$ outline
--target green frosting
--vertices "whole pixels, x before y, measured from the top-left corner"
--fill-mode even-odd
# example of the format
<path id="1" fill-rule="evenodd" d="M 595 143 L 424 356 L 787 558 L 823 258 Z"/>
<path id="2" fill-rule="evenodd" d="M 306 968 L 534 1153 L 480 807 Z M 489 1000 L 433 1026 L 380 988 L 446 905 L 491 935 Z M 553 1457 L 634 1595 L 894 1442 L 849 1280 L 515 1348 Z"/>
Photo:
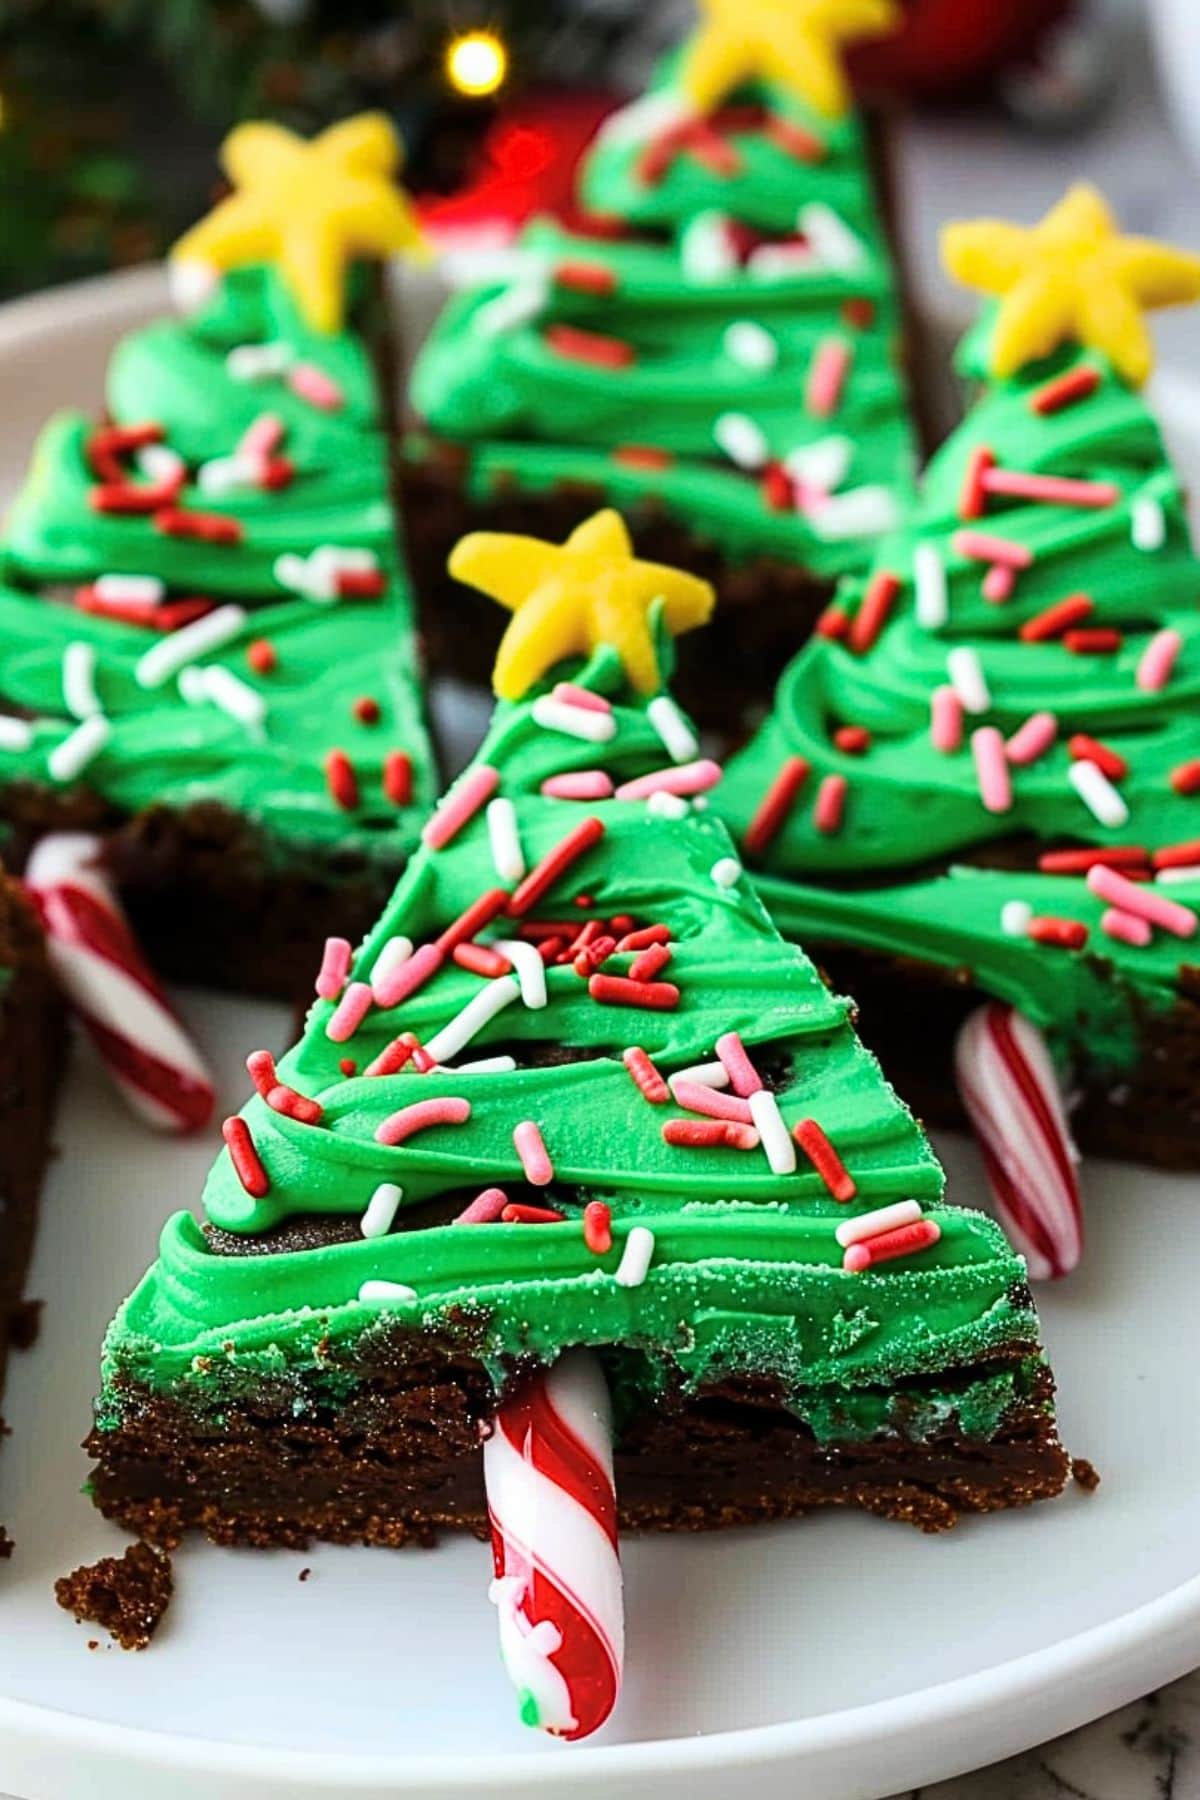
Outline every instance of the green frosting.
<path id="1" fill-rule="evenodd" d="M 432 793 L 432 767 L 416 680 L 411 601 L 396 555 L 385 438 L 368 350 L 356 332 L 317 338 L 305 329 L 274 273 L 255 268 L 230 274 L 203 310 L 138 331 L 116 348 L 109 374 L 109 411 L 120 425 L 153 421 L 188 468 L 180 508 L 220 514 L 241 526 L 240 541 L 229 545 L 164 534 L 146 514 L 100 512 L 92 502 L 98 479 L 87 454 L 94 427 L 78 415 L 60 415 L 47 425 L 0 550 L 0 631 L 6 644 L 2 701 L 33 720 L 28 748 L 0 748 L 1 776 L 56 784 L 47 759 L 74 727 L 63 693 L 63 656 L 68 644 L 89 643 L 96 653 L 95 688 L 112 733 L 81 779 L 122 810 L 217 799 L 257 819 L 276 848 L 320 846 L 400 861 Z M 150 575 L 166 584 L 165 604 L 198 597 L 242 606 L 246 616 L 234 637 L 196 661 L 234 673 L 266 705 L 262 722 L 248 724 L 209 700 L 185 700 L 177 677 L 149 688 L 137 679 L 138 662 L 163 636 L 154 628 L 84 611 L 69 602 L 76 587 L 113 574 Z M 294 465 L 294 479 L 276 491 L 246 486 L 211 496 L 197 481 L 202 466 L 232 453 L 244 432 L 267 412 L 285 427 L 280 450 Z M 280 558 L 309 556 L 323 546 L 370 550 L 387 580 L 382 595 L 323 603 L 303 596 L 280 572 Z M 290 368 L 309 363 L 337 382 L 343 401 L 337 410 L 321 410 L 293 391 L 282 372 L 247 382 L 231 373 L 230 352 L 266 344 L 281 348 Z M 345 751 L 357 776 L 358 803 L 346 809 L 331 797 L 324 766 L 331 749 Z M 412 761 L 413 802 L 398 807 L 382 789 L 385 758 L 404 751 Z M 251 668 L 246 649 L 256 639 L 267 639 L 278 661 L 268 673 Z M 379 716 L 364 722 L 354 709 L 364 697 L 375 701 Z M 125 459 L 130 479 L 143 479 L 132 456 Z"/>
<path id="2" fill-rule="evenodd" d="M 431 432 L 467 448 L 467 489 L 482 498 L 499 485 L 539 492 L 562 483 L 585 484 L 620 507 L 659 504 L 738 560 L 763 552 L 796 559 L 826 577 L 862 564 L 870 540 L 892 520 L 912 488 L 913 448 L 898 357 L 900 321 L 884 234 L 876 214 L 861 127 L 854 117 L 833 124 L 797 117 L 795 99 L 765 88 L 720 131 L 735 172 L 714 171 L 685 148 L 667 162 L 662 178 L 646 173 L 647 136 L 604 129 L 583 165 L 582 199 L 598 212 L 668 236 L 574 236 L 542 220 L 531 225 L 499 276 L 453 299 L 417 359 L 412 401 Z M 840 392 L 828 412 L 810 406 L 806 386 L 816 358 L 831 351 L 849 357 Z M 832 462 L 805 490 L 781 481 L 778 464 L 835 439 Z M 820 154 L 812 162 L 781 147 L 770 131 L 780 119 L 816 134 Z M 581 331 L 617 343 L 600 367 L 570 334 Z M 658 104 L 675 92 L 669 67 L 648 97 Z M 714 266 L 705 245 L 723 236 L 731 247 Z M 800 251 L 801 260 L 782 264 L 780 245 Z M 428 454 L 427 441 L 416 437 L 410 454 Z"/>
<path id="3" fill-rule="evenodd" d="M 557 879 L 532 917 L 666 924 L 673 956 L 656 978 L 679 987 L 678 1005 L 666 1011 L 600 1002 L 570 965 L 549 967 L 545 1008 L 509 1003 L 453 1060 L 464 1064 L 508 1051 L 517 1067 L 369 1076 L 362 1071 L 404 1029 L 428 1043 L 487 983 L 449 963 L 399 1006 L 372 1009 L 347 1043 L 326 1035 L 335 1004 L 318 1000 L 278 1077 L 323 1106 L 321 1120 L 307 1125 L 253 1098 L 242 1112 L 270 1186 L 257 1200 L 245 1190 L 227 1151 L 218 1158 L 203 1195 L 211 1225 L 247 1239 L 344 1214 L 347 1241 L 229 1255 L 184 1214 L 167 1223 L 156 1265 L 118 1315 L 107 1340 L 100 1421 L 115 1425 L 130 1381 L 192 1394 L 202 1403 L 269 1374 L 302 1373 L 308 1395 L 324 1390 L 332 1347 L 370 1346 L 372 1332 L 396 1323 L 468 1342 L 498 1379 L 521 1356 L 548 1360 L 573 1343 L 622 1348 L 632 1359 L 622 1378 L 651 1393 L 670 1376 L 692 1386 L 737 1370 L 770 1371 L 822 1436 L 869 1434 L 893 1422 L 892 1385 L 912 1378 L 951 1377 L 983 1356 L 1036 1352 L 1037 1331 L 1021 1263 L 989 1220 L 942 1204 L 942 1175 L 922 1135 L 852 1031 L 847 1001 L 829 993 L 802 952 L 782 941 L 744 876 L 724 887 L 711 874 L 731 844 L 708 809 L 665 818 L 639 800 L 572 802 L 541 793 L 547 777 L 602 766 L 618 783 L 663 766 L 667 756 L 644 701 L 628 691 L 616 655 L 602 650 L 576 678 L 614 702 L 617 735 L 600 746 L 542 727 L 529 700 L 501 707 L 477 760 L 500 771 L 499 795 L 513 801 L 524 859 L 531 869 L 586 817 L 598 818 L 604 834 Z M 773 1085 L 785 1124 L 817 1119 L 858 1183 L 856 1199 L 839 1206 L 801 1152 L 794 1173 L 774 1174 L 762 1149 L 672 1147 L 662 1139 L 663 1121 L 689 1115 L 645 1100 L 620 1060 L 637 1043 L 665 1074 L 712 1060 L 717 1037 L 734 1028 Z M 355 958 L 352 980 L 367 980 L 393 937 L 428 944 L 497 880 L 485 814 L 477 813 L 444 848 L 416 853 L 384 915 Z M 854 1213 L 913 1196 L 943 1230 L 937 1245 L 858 1275 L 844 1271 L 834 1226 Z M 493 1185 L 566 1214 L 562 1223 L 449 1223 L 478 1190 Z M 449 1096 L 470 1101 L 466 1123 L 431 1127 L 393 1147 L 376 1141 L 380 1123 L 411 1102 Z M 968 1387 L 971 1400 L 922 1386 L 923 1403 L 994 1430 L 1015 1389 Z M 525 1187 L 512 1132 L 525 1119 L 539 1124 L 555 1173 L 544 1193 Z M 393 1229 L 369 1240 L 353 1229 L 382 1181 L 402 1189 Z M 639 1286 L 615 1279 L 633 1227 L 653 1232 L 651 1268 Z M 594 1254 L 580 1229 L 583 1204 L 597 1199 L 611 1207 L 613 1248 Z M 404 1283 L 416 1296 L 360 1300 L 364 1282 Z M 498 920 L 479 939 L 504 939 L 515 926 Z M 608 960 L 605 973 L 626 972 L 631 955 Z"/>
<path id="4" fill-rule="evenodd" d="M 1200 753 L 1200 615 L 1195 611 L 1200 569 L 1191 547 L 1180 485 L 1144 403 L 1101 359 L 1071 347 L 1007 380 L 993 382 L 928 467 L 919 502 L 902 529 L 880 546 L 870 576 L 843 584 L 837 602 L 853 617 L 873 577 L 891 573 L 900 584 L 888 623 L 865 654 L 846 641 L 815 638 L 784 672 L 771 715 L 748 747 L 732 760 L 716 803 L 739 838 L 786 758 L 803 757 L 810 771 L 786 820 L 761 857 L 763 891 L 785 930 L 967 966 L 982 989 L 1012 1001 L 1048 1030 L 1061 1059 L 1079 1066 L 1127 1067 L 1136 1052 L 1136 1006 L 1166 1007 L 1176 998 L 1187 947 L 1164 933 L 1143 949 L 1113 940 L 1098 928 L 1102 909 L 1079 876 L 951 870 L 948 876 L 914 882 L 921 866 L 985 853 L 989 844 L 1017 841 L 1028 864 L 1046 847 L 1094 844 L 1157 847 L 1200 837 L 1198 800 L 1172 786 L 1171 773 Z M 1005 469 L 1110 484 L 1117 497 L 1095 508 L 991 495 L 981 518 L 963 519 L 959 502 L 972 459 L 982 447 Z M 999 813 L 984 808 L 970 739 L 975 728 L 994 725 L 1008 739 L 1033 713 L 1054 713 L 1058 738 L 1035 762 L 1011 768 L 1012 805 Z M 947 656 L 963 647 L 977 654 L 991 702 L 984 713 L 966 716 L 962 747 L 947 754 L 931 741 L 930 710 L 934 690 L 952 680 Z M 1101 823 L 1068 779 L 1076 733 L 1103 742 L 1129 765 L 1117 786 L 1129 813 L 1123 824 Z M 1116 652 L 1078 654 L 1060 637 L 1023 642 L 1018 628 L 1070 595 L 1091 599 L 1087 628 L 1115 628 L 1123 637 Z M 964 529 L 1003 537 L 1033 554 L 1007 602 L 988 602 L 980 586 L 988 565 L 965 553 L 956 535 Z M 1003 932 L 1000 912 L 1008 899 L 1025 899 L 1036 913 L 1083 921 L 1091 930 L 1084 950 L 1070 953 Z M 1094 369 L 1099 383 L 1091 394 L 1044 416 L 1029 404 L 1038 388 L 1078 366 Z M 921 622 L 914 571 L 924 546 L 946 571 L 945 623 Z M 1150 638 L 1166 628 L 1178 633 L 1183 644 L 1168 683 L 1148 692 L 1136 677 Z M 848 781 L 843 825 L 834 833 L 817 829 L 813 801 L 820 780 L 835 773 Z M 832 734 L 846 724 L 865 726 L 872 736 L 864 752 L 839 751 Z M 964 369 L 978 373 L 989 320 L 963 346 Z"/>

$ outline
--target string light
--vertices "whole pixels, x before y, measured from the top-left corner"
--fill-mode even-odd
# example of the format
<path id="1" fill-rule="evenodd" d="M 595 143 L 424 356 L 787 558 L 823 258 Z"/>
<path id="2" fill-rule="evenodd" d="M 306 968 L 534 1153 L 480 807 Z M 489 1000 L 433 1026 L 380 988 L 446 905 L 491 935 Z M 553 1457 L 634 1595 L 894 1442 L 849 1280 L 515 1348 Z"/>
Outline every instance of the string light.
<path id="1" fill-rule="evenodd" d="M 508 49 L 502 38 L 492 30 L 476 29 L 456 37 L 447 46 L 444 65 L 448 81 L 457 92 L 472 98 L 486 97 L 498 91 L 506 79 L 509 65 Z"/>

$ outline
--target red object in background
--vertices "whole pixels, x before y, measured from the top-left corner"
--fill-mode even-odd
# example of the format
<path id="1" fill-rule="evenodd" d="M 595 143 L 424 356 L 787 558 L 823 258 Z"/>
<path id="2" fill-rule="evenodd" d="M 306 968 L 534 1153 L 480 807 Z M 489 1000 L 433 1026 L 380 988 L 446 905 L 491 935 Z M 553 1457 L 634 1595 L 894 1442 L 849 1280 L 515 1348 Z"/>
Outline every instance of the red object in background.
<path id="1" fill-rule="evenodd" d="M 1076 10 L 1073 0 L 907 0 L 904 25 L 890 37 L 858 46 L 851 54 L 851 67 L 857 84 L 869 91 L 899 91 L 916 98 L 941 97 L 986 85 L 1002 68 L 1034 58 L 1042 40 Z"/>

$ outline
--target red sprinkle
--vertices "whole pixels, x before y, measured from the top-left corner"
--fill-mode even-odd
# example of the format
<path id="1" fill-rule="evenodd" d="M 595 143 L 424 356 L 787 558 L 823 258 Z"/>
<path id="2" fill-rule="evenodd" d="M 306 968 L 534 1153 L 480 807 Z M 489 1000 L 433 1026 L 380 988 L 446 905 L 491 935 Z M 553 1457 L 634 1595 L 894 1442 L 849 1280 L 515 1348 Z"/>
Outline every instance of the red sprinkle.
<path id="1" fill-rule="evenodd" d="M 559 935 L 553 935 L 539 941 L 537 945 L 538 953 L 545 964 L 550 965 L 555 963 L 567 947 L 565 939 Z"/>
<path id="2" fill-rule="evenodd" d="M 760 484 L 764 502 L 772 512 L 791 512 L 794 501 L 794 488 L 792 480 L 782 463 L 772 459 L 763 468 Z"/>
<path id="3" fill-rule="evenodd" d="M 351 1057 L 346 1057 L 339 1060 L 339 1069 L 342 1075 L 347 1078 L 353 1077 L 357 1071 L 357 1061 Z"/>
<path id="4" fill-rule="evenodd" d="M 628 971 L 630 979 L 638 982 L 651 980 L 671 961 L 672 953 L 668 946 L 660 944 L 655 944 L 638 954 Z"/>
<path id="5" fill-rule="evenodd" d="M 236 546 L 242 543 L 245 529 L 237 519 L 216 512 L 188 511 L 172 506 L 163 506 L 153 514 L 153 527 L 162 534 L 174 537 L 195 540 L 218 546 Z"/>
<path id="6" fill-rule="evenodd" d="M 370 1076 L 384 1076 L 400 1072 L 414 1056 L 419 1046 L 418 1041 L 412 1032 L 404 1032 L 385 1047 L 366 1069 L 366 1074 Z"/>
<path id="7" fill-rule="evenodd" d="M 595 973 L 589 978 L 588 987 L 591 997 L 601 1003 L 641 1007 L 656 1010 L 671 1010 L 677 1005 L 680 997 L 680 989 L 672 983 L 638 981 L 624 977 Z"/>
<path id="8" fill-rule="evenodd" d="M 899 577 L 887 570 L 877 572 L 869 581 L 860 606 L 849 627 L 849 648 L 861 655 L 872 648 L 886 624 L 902 585 Z"/>
<path id="9" fill-rule="evenodd" d="M 836 773 L 825 776 L 820 784 L 813 812 L 813 822 L 816 830 L 824 834 L 833 835 L 839 831 L 843 822 L 845 802 L 848 786 L 847 777 Z"/>
<path id="10" fill-rule="evenodd" d="M 373 696 L 365 695 L 355 699 L 352 704 L 352 712 L 354 717 L 363 724 L 370 725 L 377 723 L 381 716 L 381 709 L 378 701 Z"/>
<path id="11" fill-rule="evenodd" d="M 1029 924 L 1027 934 L 1033 941 L 1050 946 L 1074 950 L 1082 948 L 1086 944 L 1089 934 L 1088 928 L 1083 922 L 1052 915 L 1033 917 Z"/>
<path id="12" fill-rule="evenodd" d="M 1125 758 L 1105 744 L 1083 733 L 1076 733 L 1069 738 L 1067 746 L 1070 757 L 1075 761 L 1086 760 L 1094 762 L 1110 781 L 1119 782 L 1128 775 L 1129 765 Z"/>
<path id="13" fill-rule="evenodd" d="M 758 1147 L 758 1133 L 752 1126 L 726 1120 L 676 1119 L 665 1122 L 661 1132 L 663 1140 L 670 1145 L 689 1148 L 728 1147 L 746 1150 Z"/>
<path id="14" fill-rule="evenodd" d="M 748 855 L 759 857 L 783 827 L 810 772 L 810 765 L 804 757 L 794 755 L 788 757 L 778 770 L 744 834 L 743 847 Z"/>
<path id="15" fill-rule="evenodd" d="M 364 570 L 343 570 L 336 576 L 336 591 L 339 598 L 375 598 L 382 595 L 386 588 L 386 574 L 380 569 Z"/>
<path id="16" fill-rule="evenodd" d="M 665 470 L 674 464 L 675 458 L 671 452 L 656 446 L 650 445 L 627 444 L 616 447 L 612 452 L 613 461 L 628 467 L 657 471 Z"/>
<path id="17" fill-rule="evenodd" d="M 452 956 L 455 963 L 468 971 L 490 979 L 499 978 L 511 972 L 512 965 L 502 953 L 490 947 L 462 941 L 453 947 Z"/>
<path id="18" fill-rule="evenodd" d="M 543 341 L 557 354 L 570 360 L 608 369 L 627 368 L 636 361 L 634 346 L 623 340 L 562 323 L 554 323 L 546 329 Z"/>
<path id="19" fill-rule="evenodd" d="M 1155 869 L 1182 867 L 1190 867 L 1200 863 L 1200 840 L 1192 840 L 1163 847 L 1154 852 L 1151 859 Z"/>
<path id="20" fill-rule="evenodd" d="M 866 727 L 853 725 L 840 726 L 833 732 L 832 741 L 836 748 L 846 754 L 858 755 L 864 753 L 870 746 L 872 740 L 870 731 Z"/>
<path id="21" fill-rule="evenodd" d="M 243 1189 L 253 1198 L 262 1199 L 270 1190 L 270 1182 L 245 1121 L 237 1115 L 224 1120 L 222 1132 L 234 1170 Z"/>
<path id="22" fill-rule="evenodd" d="M 1172 789 L 1181 796 L 1190 796 L 1200 792 L 1200 758 L 1195 758 L 1178 765 L 1171 771 L 1169 779 Z"/>
<path id="23" fill-rule="evenodd" d="M 587 261 L 583 259 L 567 259 L 556 264 L 553 273 L 554 280 L 557 285 L 570 291 L 604 297 L 615 292 L 618 284 L 615 271 L 604 263 Z"/>
<path id="24" fill-rule="evenodd" d="M 274 645 L 266 638 L 259 638 L 252 641 L 247 647 L 246 653 L 247 663 L 253 671 L 261 675 L 271 674 L 278 666 L 278 657 Z"/>
<path id="25" fill-rule="evenodd" d="M 182 485 L 182 478 L 174 478 L 154 484 L 137 484 L 120 480 L 89 488 L 88 500 L 92 509 L 103 514 L 130 515 L 152 514 L 170 506 L 178 494 Z"/>
<path id="26" fill-rule="evenodd" d="M 671 1099 L 668 1085 L 645 1051 L 636 1046 L 631 1046 L 624 1051 L 622 1060 L 633 1080 L 645 1098 L 653 1104 L 665 1104 Z"/>
<path id="27" fill-rule="evenodd" d="M 864 296 L 850 298 L 843 303 L 841 309 L 842 322 L 855 329 L 868 329 L 873 325 L 876 315 L 875 303 L 871 298 Z"/>
<path id="28" fill-rule="evenodd" d="M 909 1255 L 932 1246 L 941 1238 L 941 1228 L 935 1220 L 922 1219 L 847 1246 L 843 1258 L 843 1268 L 850 1272 L 862 1272 L 878 1263 Z"/>
<path id="29" fill-rule="evenodd" d="M 958 516 L 964 520 L 974 520 L 983 516 L 987 506 L 987 496 L 984 484 L 984 476 L 995 465 L 995 457 L 987 446 L 978 446 L 970 452 L 958 503 Z"/>
<path id="30" fill-rule="evenodd" d="M 1018 636 L 1023 642 L 1040 642 L 1057 636 L 1067 629 L 1080 623 L 1091 616 L 1095 609 L 1094 602 L 1087 594 L 1075 593 L 1055 603 L 1020 626 Z"/>
<path id="31" fill-rule="evenodd" d="M 1119 650 L 1123 642 L 1123 634 L 1114 628 L 1100 627 L 1089 629 L 1069 630 L 1064 633 L 1063 640 L 1064 646 L 1073 654 L 1108 654 Z"/>
<path id="32" fill-rule="evenodd" d="M 833 1198 L 841 1203 L 849 1202 L 857 1192 L 856 1184 L 835 1148 L 820 1125 L 814 1119 L 804 1119 L 793 1128 L 793 1138 L 807 1156 Z"/>
<path id="33" fill-rule="evenodd" d="M 530 911 L 567 870 L 578 859 L 604 835 L 605 827 L 600 819 L 593 815 L 582 821 L 527 874 L 510 898 L 508 908 L 510 915 L 518 917 Z"/>
<path id="34" fill-rule="evenodd" d="M 612 1248 L 611 1209 L 605 1202 L 592 1201 L 585 1206 L 583 1214 L 583 1231 L 585 1246 L 595 1255 L 604 1255 Z"/>
<path id="35" fill-rule="evenodd" d="M 833 641 L 840 641 L 845 639 L 849 633 L 851 624 L 849 616 L 842 608 L 836 605 L 830 605 L 823 610 L 814 627 L 814 635 Z"/>
<path id="36" fill-rule="evenodd" d="M 197 597 L 164 602 L 118 601 L 99 598 L 92 586 L 86 584 L 75 589 L 72 602 L 81 611 L 167 633 L 176 630 L 211 611 L 215 603 L 207 598 Z"/>
<path id="37" fill-rule="evenodd" d="M 509 898 L 507 890 L 497 887 L 483 892 L 435 940 L 437 949 L 444 955 L 448 955 L 458 946 L 473 938 L 479 930 L 496 918 L 506 905 Z"/>
<path id="38" fill-rule="evenodd" d="M 1090 847 L 1046 852 L 1038 857 L 1038 867 L 1041 872 L 1063 874 L 1085 873 L 1092 867 L 1098 865 L 1127 870 L 1146 867 L 1150 854 L 1140 846 L 1113 846 L 1109 847 Z M 1196 848 L 1200 853 L 1200 844 Z"/>
<path id="39" fill-rule="evenodd" d="M 499 1215 L 502 1223 L 542 1224 L 563 1221 L 566 1215 L 556 1209 L 539 1207 L 522 1203 L 508 1202 Z"/>
<path id="40" fill-rule="evenodd" d="M 335 804 L 345 810 L 353 810 L 359 805 L 359 790 L 357 776 L 352 763 L 343 750 L 335 748 L 329 751 L 325 760 L 325 772 L 328 791 Z"/>
<path id="41" fill-rule="evenodd" d="M 777 114 L 769 114 L 763 125 L 763 135 L 770 142 L 799 161 L 813 163 L 822 161 L 828 152 L 824 142 L 812 132 Z"/>
<path id="42" fill-rule="evenodd" d="M 662 923 L 652 925 L 629 931 L 619 939 L 615 947 L 617 953 L 636 953 L 652 945 L 659 945 L 669 943 L 671 939 L 670 928 Z M 617 919 L 610 921 L 615 929 L 618 924 Z"/>
<path id="43" fill-rule="evenodd" d="M 411 757 L 404 750 L 392 750 L 387 753 L 383 767 L 383 786 L 386 797 L 393 805 L 404 806 L 411 802 L 413 793 Z"/>
<path id="44" fill-rule="evenodd" d="M 1056 412 L 1092 394 L 1100 384 L 1099 371 L 1092 365 L 1083 364 L 1048 382 L 1031 395 L 1028 403 L 1031 411 L 1042 416 Z"/>
<path id="45" fill-rule="evenodd" d="M 110 478 L 118 468 L 117 459 L 134 451 L 162 441 L 164 434 L 162 425 L 153 421 L 122 425 L 97 426 L 90 434 L 85 445 L 85 455 L 94 473 Z"/>

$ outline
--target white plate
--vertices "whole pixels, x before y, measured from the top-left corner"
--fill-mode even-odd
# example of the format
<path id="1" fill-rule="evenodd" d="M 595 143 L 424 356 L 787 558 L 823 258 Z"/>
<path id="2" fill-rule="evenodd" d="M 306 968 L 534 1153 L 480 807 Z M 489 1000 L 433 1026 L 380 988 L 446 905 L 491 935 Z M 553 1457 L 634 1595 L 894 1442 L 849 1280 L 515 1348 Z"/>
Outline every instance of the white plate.
<path id="1" fill-rule="evenodd" d="M 630 1656 L 618 1719 L 588 1746 L 559 1747 L 522 1730 L 497 1659 L 485 1548 L 449 1540 L 434 1554 L 317 1548 L 312 1554 L 230 1552 L 191 1544 L 177 1558 L 177 1594 L 156 1645 L 144 1657 L 85 1647 L 91 1635 L 53 1605 L 53 1577 L 124 1543 L 78 1492 L 99 1339 L 115 1302 L 143 1270 L 164 1215 L 195 1199 L 214 1144 L 161 1144 L 119 1113 L 88 1053 L 79 1050 L 60 1121 L 31 1290 L 48 1301 L 39 1347 L 15 1361 L 6 1409 L 14 1431 L 0 1458 L 0 1509 L 19 1547 L 0 1575 L 0 1787 L 30 1800 L 89 1794 L 89 1800 L 283 1800 L 283 1796 L 522 1794 L 532 1789 L 663 1800 L 715 1800 L 754 1780 L 756 1799 L 865 1800 L 980 1765 L 1079 1724 L 1200 1662 L 1200 1423 L 1192 1400 L 1200 1182 L 1098 1164 L 1087 1168 L 1088 1258 L 1080 1275 L 1041 1296 L 1067 1444 L 1103 1469 L 1100 1492 L 969 1522 L 939 1540 L 862 1516 L 829 1516 L 747 1532 L 630 1542 L 626 1547 Z M 162 302 L 154 274 L 80 288 L 0 314 L 0 389 L 5 395 L 5 455 L 16 473 L 41 416 L 54 404 L 97 398 L 104 355 L 116 336 Z M 285 1009 L 185 994 L 182 1005 L 217 1065 L 226 1109 L 245 1096 L 245 1051 L 283 1043 Z M 954 1138 L 942 1142 L 959 1199 L 982 1198 L 974 1152 Z"/>

